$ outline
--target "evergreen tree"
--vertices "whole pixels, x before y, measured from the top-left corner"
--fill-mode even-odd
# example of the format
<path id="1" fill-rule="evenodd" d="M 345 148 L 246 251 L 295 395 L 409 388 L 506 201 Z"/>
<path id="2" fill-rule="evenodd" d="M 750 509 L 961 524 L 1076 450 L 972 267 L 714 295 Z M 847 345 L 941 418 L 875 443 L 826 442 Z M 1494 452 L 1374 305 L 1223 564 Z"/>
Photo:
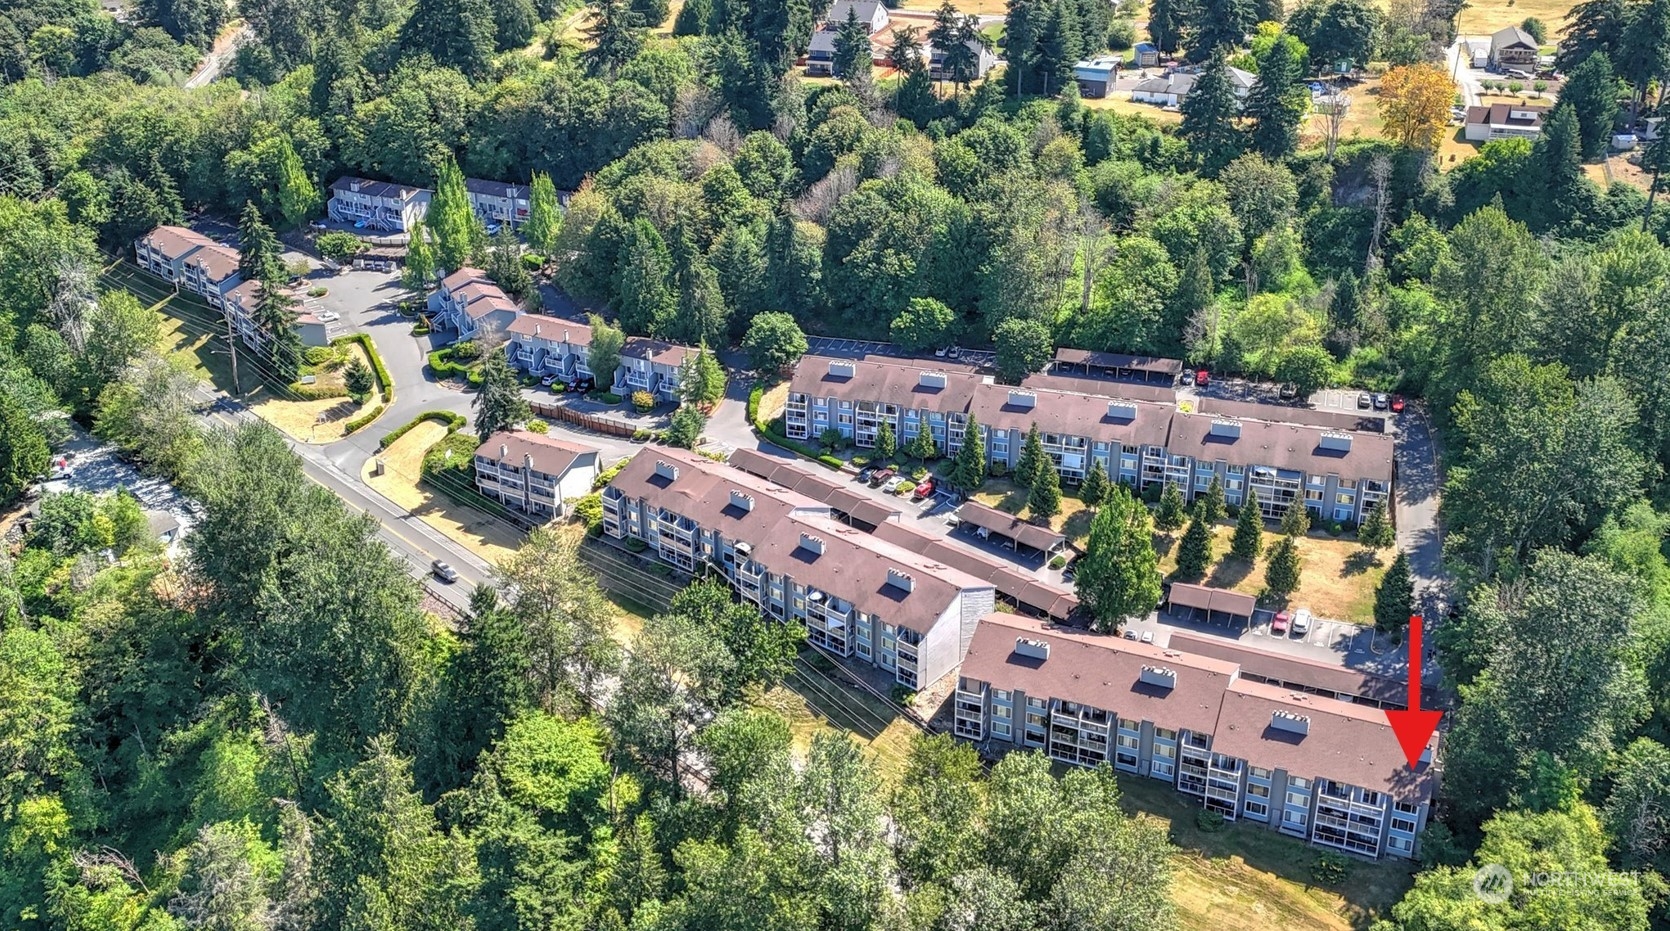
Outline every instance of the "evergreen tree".
<path id="1" fill-rule="evenodd" d="M 1383 576 L 1375 595 L 1374 614 L 1376 629 L 1383 633 L 1393 633 L 1401 631 L 1406 627 L 1414 610 L 1413 584 L 1406 554 L 1399 553 Z"/>
<path id="2" fill-rule="evenodd" d="M 673 36 L 678 37 L 703 35 L 708 31 L 708 27 L 713 11 L 713 0 L 688 0 L 681 7 L 673 28 Z"/>
<path id="3" fill-rule="evenodd" d="M 1582 212 L 1582 199 L 1588 188 L 1582 164 L 1580 130 L 1573 104 L 1562 102 L 1555 106 L 1545 121 L 1542 132 L 1533 146 L 1533 157 L 1539 182 L 1546 186 L 1547 194 L 1539 206 L 1543 216 L 1533 225 L 1542 229 L 1550 229 L 1573 222 Z"/>
<path id="4" fill-rule="evenodd" d="M 1595 53 L 1609 53 L 1620 47 L 1630 14 L 1630 5 L 1623 0 L 1585 0 L 1572 6 L 1567 15 L 1565 28 L 1556 52 L 1555 67 L 1568 75 L 1568 81 L 1575 78 L 1578 68 Z"/>
<path id="5" fill-rule="evenodd" d="M 1047 458 L 1042 446 L 1041 435 L 1038 425 L 1034 421 L 1025 439 L 1014 469 L 1014 481 L 1022 487 L 1030 488 L 1042 464 Z"/>
<path id="6" fill-rule="evenodd" d="M 1291 155 L 1298 147 L 1300 126 L 1309 107 L 1310 97 L 1307 88 L 1301 83 L 1305 68 L 1296 51 L 1294 42 L 1282 36 L 1274 43 L 1259 65 L 1258 76 L 1246 102 L 1245 114 L 1254 121 L 1248 138 L 1252 148 L 1272 161 L 1278 161 Z"/>
<path id="7" fill-rule="evenodd" d="M 1670 69 L 1670 0 L 1644 0 L 1629 4 L 1628 20 L 1618 46 L 1613 53 L 1613 63 L 1616 73 L 1632 87 L 1635 95 L 1631 113 L 1632 119 L 1652 85 L 1662 82 Z"/>
<path id="8" fill-rule="evenodd" d="M 930 429 L 924 424 L 919 428 L 918 432 L 909 442 L 906 450 L 907 454 L 925 463 L 938 457 L 938 451 Z"/>
<path id="9" fill-rule="evenodd" d="M 1053 461 L 1046 457 L 1041 463 L 1031 484 L 1027 502 L 1030 518 L 1035 522 L 1048 526 L 1050 521 L 1060 512 L 1062 496 L 1059 473 Z"/>
<path id="10" fill-rule="evenodd" d="M 1280 524 L 1280 532 L 1289 536 L 1302 537 L 1307 533 L 1310 527 L 1310 513 L 1303 500 L 1295 499 L 1284 512 Z"/>
<path id="11" fill-rule="evenodd" d="M 954 457 L 952 467 L 948 479 L 951 485 L 966 494 L 972 495 L 984 483 L 987 472 L 987 459 L 984 439 L 976 417 L 971 413 L 967 419 L 962 443 Z"/>
<path id="12" fill-rule="evenodd" d="M 1038 72 L 1042 79 L 1041 91 L 1046 95 L 1058 94 L 1073 78 L 1073 67 L 1080 58 L 1082 44 L 1075 11 L 1069 0 L 1053 0 L 1047 10 L 1038 41 Z"/>
<path id="13" fill-rule="evenodd" d="M 1603 51 L 1596 51 L 1585 59 L 1571 71 L 1560 90 L 1558 102 L 1572 104 L 1580 127 L 1582 156 L 1587 160 L 1604 156 L 1612 131 L 1618 110 L 1619 87 L 1609 56 Z"/>
<path id="14" fill-rule="evenodd" d="M 496 24 L 489 0 L 418 0 L 399 33 L 399 45 L 403 54 L 410 56 L 427 53 L 436 65 L 453 68 L 472 79 L 486 76 L 496 45 Z"/>
<path id="15" fill-rule="evenodd" d="M 1154 518 L 1155 524 L 1158 529 L 1169 532 L 1177 530 L 1183 526 L 1186 516 L 1185 504 L 1181 486 L 1175 483 L 1167 483 L 1162 493 Z"/>
<path id="16" fill-rule="evenodd" d="M 433 247 L 428 239 L 424 223 L 420 220 L 414 223 L 409 229 L 407 253 L 402 270 L 402 284 L 410 289 L 421 293 L 435 283 L 436 260 Z"/>
<path id="17" fill-rule="evenodd" d="M 880 460 L 891 460 L 897 453 L 897 444 L 895 434 L 889 421 L 883 420 L 879 426 L 874 441 L 874 447 L 876 458 Z"/>
<path id="18" fill-rule="evenodd" d="M 426 226 L 434 237 L 434 250 L 438 267 L 448 274 L 468 266 L 479 256 L 486 239 L 485 230 L 468 197 L 463 175 L 455 161 L 447 156 L 438 167 L 435 191 L 425 217 Z"/>
<path id="19" fill-rule="evenodd" d="M 297 313 L 295 309 L 296 302 L 284 291 L 282 282 L 276 278 L 261 282 L 253 321 L 263 333 L 272 374 L 286 383 L 294 381 L 299 375 L 302 352 L 300 341 L 295 329 Z"/>
<path id="20" fill-rule="evenodd" d="M 1386 512 L 1383 504 L 1378 502 L 1369 508 L 1358 531 L 1358 539 L 1360 544 L 1369 549 L 1382 549 L 1392 546 L 1395 542 L 1395 529 Z"/>
<path id="21" fill-rule="evenodd" d="M 291 228 L 299 227 L 320 208 L 320 194 L 307 174 L 299 156 L 287 137 L 280 137 L 280 148 L 278 190 L 279 208 L 287 226 Z"/>
<path id="22" fill-rule="evenodd" d="M 1179 544 L 1176 571 L 1178 578 L 1189 580 L 1201 578 L 1211 564 L 1213 535 L 1210 521 L 1206 519 L 1205 501 L 1196 504 L 1188 526 Z"/>
<path id="23" fill-rule="evenodd" d="M 1270 553 L 1265 575 L 1266 595 L 1278 599 L 1285 598 L 1298 588 L 1300 577 L 1300 563 L 1295 542 L 1291 536 L 1282 536 Z"/>
<path id="24" fill-rule="evenodd" d="M 522 246 L 507 224 L 492 240 L 484 269 L 488 278 L 496 284 L 513 300 L 522 302 L 536 296 L 532 275 L 522 261 Z"/>
<path id="25" fill-rule="evenodd" d="M 548 174 L 543 172 L 535 172 L 530 185 L 529 214 L 521 229 L 523 237 L 531 247 L 547 257 L 555 249 L 562 227 L 562 216 L 555 187 Z"/>
<path id="26" fill-rule="evenodd" d="M 1225 519 L 1227 515 L 1227 508 L 1224 488 L 1220 477 L 1214 475 L 1205 494 L 1204 501 L 1205 510 L 1204 514 L 1207 525 L 1215 525 Z"/>
<path id="27" fill-rule="evenodd" d="M 1262 549 L 1263 521 L 1256 492 L 1249 489 L 1239 511 L 1231 546 L 1231 554 L 1239 558 L 1251 561 L 1256 559 Z"/>
<path id="28" fill-rule="evenodd" d="M 1194 18 L 1193 3 L 1189 0 L 1151 0 L 1148 33 L 1158 49 L 1166 55 L 1175 55 L 1182 46 L 1188 25 Z"/>
<path id="29" fill-rule="evenodd" d="M 1252 0 L 1200 0 L 1187 53 L 1188 61 L 1199 63 L 1242 46 L 1254 24 Z M 1198 83 L 1186 99 L 1192 99 L 1199 89 Z"/>
<path id="30" fill-rule="evenodd" d="M 1330 322 L 1333 327 L 1342 329 L 1356 326 L 1361 308 L 1361 299 L 1359 279 L 1354 272 L 1348 269 L 1336 280 L 1334 293 L 1330 307 Z"/>
<path id="31" fill-rule="evenodd" d="M 1040 0 L 1008 0 L 1004 44 L 1004 52 L 1007 63 L 1005 78 L 1007 92 L 1016 97 L 1041 90 L 1042 84 L 1037 78 L 1039 51 L 1039 39 L 1048 7 Z"/>
<path id="32" fill-rule="evenodd" d="M 253 203 L 246 201 L 240 220 L 240 232 L 239 275 L 245 281 L 282 281 L 285 277 L 282 246 Z"/>
<path id="33" fill-rule="evenodd" d="M 495 30 L 495 50 L 500 52 L 523 49 L 533 41 L 535 28 L 539 21 L 538 14 L 532 0 L 490 0 Z"/>
<path id="34" fill-rule="evenodd" d="M 1170 314 L 1173 331 L 1187 335 L 1204 318 L 1209 314 L 1216 300 L 1216 281 L 1204 246 L 1198 246 L 1189 256 L 1184 265 L 1171 301 Z M 1190 351 L 1198 351 L 1197 358 L 1209 358 L 1216 353 L 1216 334 L 1202 332 L 1195 341 L 1188 341 Z"/>
<path id="35" fill-rule="evenodd" d="M 1228 73 L 1224 54 L 1218 53 L 1212 56 L 1181 105 L 1182 120 L 1179 131 L 1206 175 L 1213 176 L 1241 154 L 1242 138 L 1234 123 L 1238 113 L 1238 105 Z"/>
<path id="36" fill-rule="evenodd" d="M 493 434 L 502 430 L 508 430 L 529 418 L 530 412 L 515 371 L 510 365 L 505 352 L 489 352 L 482 368 L 482 383 L 473 404 L 476 414 L 478 437 L 483 443 Z"/>
<path id="37" fill-rule="evenodd" d="M 670 11 L 670 0 L 630 0 L 630 10 L 638 15 L 643 26 L 652 29 L 658 28 L 665 22 Z"/>
<path id="38" fill-rule="evenodd" d="M 928 123 L 936 111 L 938 102 L 933 92 L 932 81 L 923 54 L 919 28 L 913 25 L 894 29 L 892 35 L 891 61 L 903 77 L 896 88 L 894 96 L 894 109 L 900 116 L 910 120 L 920 128 Z"/>
<path id="39" fill-rule="evenodd" d="M 1084 556 L 1079 560 L 1074 585 L 1082 605 L 1090 612 L 1095 629 L 1106 632 L 1116 629 L 1129 617 L 1146 615 L 1159 601 L 1161 590 L 1147 509 L 1119 484 L 1092 520 Z"/>
<path id="40" fill-rule="evenodd" d="M 631 224 L 616 267 L 618 298 L 613 302 L 622 330 L 637 335 L 645 335 L 656 330 L 675 315 L 677 310 L 677 297 L 670 286 L 672 271 L 672 256 L 659 232 L 647 218 L 639 217 Z"/>
<path id="41" fill-rule="evenodd" d="M 856 5 L 849 5 L 845 21 L 839 25 L 835 39 L 832 66 L 834 74 L 849 81 L 857 81 L 861 75 L 868 75 L 870 71 L 871 49 L 868 26 L 858 19 Z"/>
<path id="42" fill-rule="evenodd" d="M 27 409 L 14 398 L 11 392 L 0 390 L 0 503 L 9 503 L 37 476 L 46 471 L 51 459 L 51 452 L 44 433 Z M 10 606 L 0 610 L 0 619 L 5 619 Z"/>
<path id="43" fill-rule="evenodd" d="M 626 0 L 598 0 L 594 19 L 586 34 L 591 47 L 584 55 L 593 73 L 611 79 L 620 68 L 637 56 L 644 43 L 642 17 L 631 9 Z"/>
<path id="44" fill-rule="evenodd" d="M 1109 479 L 1101 459 L 1093 457 L 1092 465 L 1080 489 L 1080 498 L 1087 506 L 1094 507 L 1100 505 L 1105 499 L 1109 492 Z"/>

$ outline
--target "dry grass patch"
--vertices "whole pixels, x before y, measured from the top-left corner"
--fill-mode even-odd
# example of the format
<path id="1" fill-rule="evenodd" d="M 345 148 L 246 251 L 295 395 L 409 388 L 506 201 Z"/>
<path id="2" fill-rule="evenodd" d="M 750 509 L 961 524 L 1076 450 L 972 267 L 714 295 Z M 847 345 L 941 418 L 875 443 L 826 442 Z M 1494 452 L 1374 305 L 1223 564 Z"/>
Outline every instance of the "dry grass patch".
<path id="1" fill-rule="evenodd" d="M 1368 554 L 1355 541 L 1314 532 L 1296 542 L 1301 561 L 1300 588 L 1285 601 L 1288 606 L 1310 608 L 1318 617 L 1360 624 L 1372 624 L 1374 594 L 1393 554 L 1389 549 Z M 1262 554 L 1254 564 L 1228 555 L 1234 527 L 1229 522 L 1214 528 L 1213 562 L 1203 584 L 1258 596 L 1264 591 L 1266 560 Z M 1181 539 L 1182 531 L 1171 534 L 1155 534 L 1154 541 L 1161 573 L 1168 576 L 1175 571 L 1177 542 Z M 1266 554 L 1279 536 L 1266 530 L 1265 539 Z"/>
<path id="2" fill-rule="evenodd" d="M 1167 111 L 1157 105 L 1133 101 L 1126 92 L 1115 92 L 1117 95 L 1101 98 L 1086 98 L 1081 103 L 1087 108 L 1095 110 L 1109 110 L 1125 115 L 1145 117 L 1161 124 L 1181 123 L 1181 112 Z"/>
<path id="3" fill-rule="evenodd" d="M 326 444 L 344 437 L 347 423 L 362 416 L 382 402 L 375 388 L 365 403 L 360 404 L 345 396 L 308 400 L 268 396 L 253 407 L 255 413 L 295 439 L 304 442 Z M 312 372 L 317 380 L 311 387 L 321 390 L 344 390 L 344 374 L 354 359 L 370 370 L 374 367 L 358 342 L 348 342 L 337 348 L 343 351 L 342 362 Z"/>
<path id="4" fill-rule="evenodd" d="M 1470 0 L 1458 18 L 1458 34 L 1468 36 L 1487 36 L 1505 27 L 1518 25 L 1530 16 L 1540 19 L 1548 27 L 1550 41 L 1556 39 L 1572 3 L 1559 0 Z"/>
<path id="5" fill-rule="evenodd" d="M 897 784 L 909 755 L 912 740 L 921 732 L 890 705 L 851 685 L 845 674 L 835 669 L 829 660 L 813 650 L 805 650 L 785 683 L 754 697 L 755 705 L 777 712 L 789 722 L 795 752 L 804 757 L 814 736 L 821 731 L 843 732 L 863 746 L 883 779 L 889 786 Z"/>
<path id="6" fill-rule="evenodd" d="M 1031 516 L 1026 507 L 1029 490 L 1008 479 L 1001 478 L 988 480 L 981 490 L 973 496 L 974 500 L 986 505 L 1029 520 Z M 1048 523 L 1051 529 L 1065 535 L 1074 543 L 1082 543 L 1088 535 L 1090 522 L 1093 512 L 1078 498 L 1064 488 L 1061 501 L 1061 512 Z"/>
<path id="7" fill-rule="evenodd" d="M 367 463 L 361 476 L 364 481 L 395 504 L 490 563 L 495 565 L 515 552 L 522 545 L 522 535 L 494 517 L 436 494 L 418 483 L 424 453 L 448 434 L 445 425 L 427 420 L 419 423 L 378 455 L 385 465 L 383 475 L 373 475 L 375 460 Z"/>
<path id="8" fill-rule="evenodd" d="M 758 418 L 769 424 L 784 412 L 790 385 L 785 381 L 772 386 L 763 393 L 757 411 Z"/>

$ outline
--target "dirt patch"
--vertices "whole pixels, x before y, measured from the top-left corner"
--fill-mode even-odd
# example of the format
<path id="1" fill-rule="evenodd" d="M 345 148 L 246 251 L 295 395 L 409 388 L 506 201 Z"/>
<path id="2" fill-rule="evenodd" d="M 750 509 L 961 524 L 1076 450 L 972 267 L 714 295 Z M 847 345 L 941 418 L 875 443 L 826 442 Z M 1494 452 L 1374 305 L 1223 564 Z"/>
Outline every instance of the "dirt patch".
<path id="1" fill-rule="evenodd" d="M 363 467 L 362 479 L 386 498 L 490 563 L 495 564 L 513 554 L 522 545 L 522 535 L 499 519 L 436 494 L 418 483 L 424 452 L 447 435 L 446 426 L 435 421 L 422 421 Z M 377 458 L 384 463 L 383 475 L 372 475 Z"/>
<path id="2" fill-rule="evenodd" d="M 757 411 L 758 416 L 768 424 L 784 412 L 789 391 L 789 385 L 786 381 L 771 387 L 763 393 Z"/>
<path id="3" fill-rule="evenodd" d="M 1375 591 L 1392 557 L 1392 550 L 1367 552 L 1353 540 L 1314 533 L 1296 541 L 1301 561 L 1300 588 L 1286 601 L 1289 606 L 1308 608 L 1320 617 L 1360 624 L 1372 624 Z M 1204 582 L 1208 585 L 1259 596 L 1265 586 L 1264 574 L 1267 562 L 1263 555 L 1254 564 L 1228 555 L 1234 525 L 1224 524 L 1215 528 L 1213 551 L 1215 558 Z M 1155 545 L 1161 573 L 1169 576 L 1175 569 L 1178 534 L 1155 534 Z M 1267 553 L 1279 536 L 1267 531 L 1264 540 Z"/>

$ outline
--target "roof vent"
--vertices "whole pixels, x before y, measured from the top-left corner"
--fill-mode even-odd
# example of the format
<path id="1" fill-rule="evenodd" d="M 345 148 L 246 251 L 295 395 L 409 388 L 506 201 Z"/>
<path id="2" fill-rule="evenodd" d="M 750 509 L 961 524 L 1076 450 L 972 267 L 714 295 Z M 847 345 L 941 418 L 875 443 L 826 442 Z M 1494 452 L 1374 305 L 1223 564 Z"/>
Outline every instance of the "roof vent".
<path id="1" fill-rule="evenodd" d="M 800 536 L 799 547 L 817 555 L 822 555 L 825 550 L 825 541 L 820 537 L 802 532 Z"/>
<path id="2" fill-rule="evenodd" d="M 655 467 L 655 475 L 670 481 L 677 481 L 679 474 L 679 467 L 664 460 L 657 460 Z"/>
<path id="3" fill-rule="evenodd" d="M 1310 721 L 1310 717 L 1285 711 L 1277 710 L 1272 713 L 1271 728 L 1301 735 L 1308 735 Z"/>
<path id="4" fill-rule="evenodd" d="M 946 387 L 948 382 L 948 377 L 946 373 L 934 371 L 924 371 L 919 374 L 919 387 L 942 389 Z"/>
<path id="5" fill-rule="evenodd" d="M 914 580 L 912 576 L 900 570 L 893 568 L 888 568 L 887 583 L 908 593 L 914 590 Z"/>
<path id="6" fill-rule="evenodd" d="M 1144 665 L 1139 674 L 1139 681 L 1145 684 L 1171 689 L 1176 687 L 1177 677 L 1176 671 L 1171 668 L 1152 665 Z"/>
<path id="7" fill-rule="evenodd" d="M 1046 641 L 1021 637 L 1017 637 L 1014 649 L 1014 654 L 1040 660 L 1047 660 L 1050 652 L 1050 644 Z"/>
<path id="8" fill-rule="evenodd" d="M 1107 416 L 1111 419 L 1123 421 L 1133 421 L 1137 415 L 1137 406 L 1133 403 L 1118 401 L 1109 401 Z"/>
<path id="9" fill-rule="evenodd" d="M 746 512 L 751 512 L 754 504 L 754 497 L 741 491 L 733 489 L 729 492 L 730 498 L 730 504 Z"/>
<path id="10" fill-rule="evenodd" d="M 850 361 L 831 360 L 828 365 L 828 374 L 833 377 L 852 379 L 856 374 L 856 364 Z"/>
<path id="11" fill-rule="evenodd" d="M 351 192 L 358 193 L 360 189 L 361 182 L 358 178 L 350 179 L 350 188 Z"/>
<path id="12" fill-rule="evenodd" d="M 1241 425 L 1239 421 L 1225 420 L 1213 420 L 1210 429 L 1210 435 L 1225 438 L 1239 438 L 1241 434 Z"/>
<path id="13" fill-rule="evenodd" d="M 1011 389 L 1008 393 L 1008 406 L 1032 410 L 1036 405 L 1036 394 L 1032 392 Z"/>
<path id="14" fill-rule="evenodd" d="M 1328 432 L 1322 434 L 1318 444 L 1321 449 L 1343 452 L 1350 452 L 1352 444 L 1351 435 L 1343 433 Z"/>

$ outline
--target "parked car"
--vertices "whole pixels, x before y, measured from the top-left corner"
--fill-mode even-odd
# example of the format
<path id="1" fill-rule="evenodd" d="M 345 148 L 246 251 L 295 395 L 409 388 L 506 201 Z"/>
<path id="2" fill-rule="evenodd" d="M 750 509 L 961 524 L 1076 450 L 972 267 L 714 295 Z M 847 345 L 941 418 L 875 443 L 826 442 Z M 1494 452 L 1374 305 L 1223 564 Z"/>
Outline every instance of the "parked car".
<path id="1" fill-rule="evenodd" d="M 310 221 L 309 225 L 312 229 L 319 230 L 323 230 L 327 229 L 327 224 L 322 221 L 316 220 L 314 221 Z"/>
<path id="2" fill-rule="evenodd" d="M 935 480 L 930 476 L 917 485 L 913 495 L 916 500 L 921 500 L 925 499 L 934 493 L 935 487 Z"/>
<path id="3" fill-rule="evenodd" d="M 877 469 L 873 467 L 868 466 L 863 468 L 858 472 L 857 481 L 868 483 Z"/>
<path id="4" fill-rule="evenodd" d="M 935 357 L 942 358 L 946 357 L 949 347 L 937 347 L 934 352 Z"/>
<path id="5" fill-rule="evenodd" d="M 594 390 L 596 386 L 594 377 L 586 376 L 577 378 L 571 381 L 569 385 L 569 390 L 577 392 L 589 392 Z"/>
<path id="6" fill-rule="evenodd" d="M 1124 639 L 1131 640 L 1136 640 L 1138 636 L 1134 630 L 1127 628 L 1123 633 Z"/>
<path id="7" fill-rule="evenodd" d="M 1279 392 L 1279 396 L 1281 400 L 1292 400 L 1297 398 L 1298 394 L 1297 386 L 1290 383 L 1281 385 Z"/>
<path id="8" fill-rule="evenodd" d="M 1293 614 L 1292 627 L 1293 634 L 1301 636 L 1309 632 L 1312 620 L 1312 615 L 1309 609 L 1299 609 Z"/>
<path id="9" fill-rule="evenodd" d="M 441 560 L 437 559 L 432 562 L 431 569 L 433 575 L 444 582 L 451 583 L 456 582 L 458 578 L 458 574 L 456 570 L 447 563 Z"/>
<path id="10" fill-rule="evenodd" d="M 1207 387 L 1210 382 L 1210 376 L 1209 371 L 1205 368 L 1200 368 L 1195 372 L 1194 379 L 1194 384 L 1198 387 Z"/>
<path id="11" fill-rule="evenodd" d="M 541 378 L 540 381 L 541 386 L 549 388 L 555 384 L 557 380 L 556 376 L 552 375 L 548 375 Z"/>
<path id="12" fill-rule="evenodd" d="M 873 473 L 869 481 L 872 486 L 877 486 L 886 482 L 895 476 L 895 471 L 888 468 L 883 468 Z"/>
<path id="13" fill-rule="evenodd" d="M 961 347 L 953 345 L 948 349 L 947 354 L 948 357 L 953 360 L 960 358 L 962 351 Z"/>
<path id="14" fill-rule="evenodd" d="M 1406 405 L 1405 399 L 1400 395 L 1393 395 L 1390 404 L 1390 408 L 1393 413 L 1402 413 Z"/>
<path id="15" fill-rule="evenodd" d="M 334 311 L 324 311 L 315 315 L 316 319 L 324 323 L 331 323 L 340 320 L 340 315 Z"/>
<path id="16" fill-rule="evenodd" d="M 895 475 L 885 481 L 881 488 L 884 493 L 891 494 L 895 494 L 904 483 L 905 480 L 903 476 Z"/>
<path id="17" fill-rule="evenodd" d="M 1287 611 L 1277 612 L 1271 624 L 1271 632 L 1281 634 L 1286 632 L 1291 621 L 1291 617 Z"/>
<path id="18" fill-rule="evenodd" d="M 1140 639 L 1141 643 L 1150 644 L 1154 643 L 1154 635 L 1152 631 L 1144 631 L 1141 635 Z"/>
<path id="19" fill-rule="evenodd" d="M 1373 408 L 1378 411 L 1385 411 L 1389 409 L 1390 403 L 1388 395 L 1382 393 L 1378 393 L 1373 396 L 1372 400 Z"/>
<path id="20" fill-rule="evenodd" d="M 1372 401 L 1371 396 L 1367 393 L 1359 393 L 1357 400 L 1357 408 L 1360 410 L 1369 410 L 1372 406 Z"/>

